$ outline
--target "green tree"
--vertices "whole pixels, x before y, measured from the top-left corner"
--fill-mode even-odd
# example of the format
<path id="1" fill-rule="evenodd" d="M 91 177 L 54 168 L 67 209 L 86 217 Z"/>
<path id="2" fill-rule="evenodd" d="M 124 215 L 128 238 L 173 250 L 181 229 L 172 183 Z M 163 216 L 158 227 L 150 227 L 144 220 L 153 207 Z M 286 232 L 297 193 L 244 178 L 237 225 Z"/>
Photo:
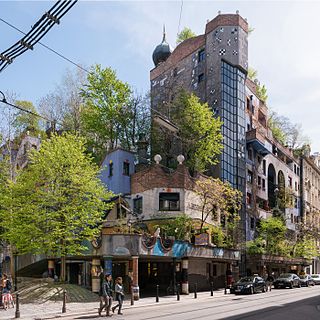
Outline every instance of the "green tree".
<path id="1" fill-rule="evenodd" d="M 183 214 L 160 225 L 155 226 L 160 228 L 162 230 L 166 237 L 170 236 L 174 236 L 176 240 L 190 240 L 192 235 L 194 226 L 192 218 L 185 214 Z"/>
<path id="2" fill-rule="evenodd" d="M 186 164 L 192 172 L 196 171 L 201 172 L 205 171 L 209 165 L 215 165 L 218 161 L 217 156 L 220 154 L 223 148 L 222 143 L 222 138 L 221 129 L 222 123 L 219 118 L 215 118 L 212 111 L 207 103 L 201 103 L 199 98 L 193 94 L 189 94 L 185 92 L 181 92 L 177 97 L 173 103 L 172 120 L 178 126 L 182 147 L 182 153 L 186 158 Z"/>
<path id="3" fill-rule="evenodd" d="M 61 129 L 76 133 L 81 132 L 81 113 L 83 105 L 83 99 L 80 93 L 81 89 L 87 82 L 85 71 L 78 68 L 74 71 L 66 70 L 62 77 L 61 81 L 56 86 L 54 90 L 42 98 L 40 100 L 38 107 L 42 114 L 46 116 L 50 119 L 56 120 L 58 122 L 62 125 Z"/>
<path id="4" fill-rule="evenodd" d="M 257 92 L 256 92 L 259 99 L 265 103 L 266 103 L 267 99 L 268 99 L 267 90 L 266 86 L 264 85 L 261 86 L 259 83 L 257 86 Z"/>
<path id="5" fill-rule="evenodd" d="M 209 178 L 201 179 L 197 180 L 196 185 L 196 193 L 199 198 L 199 202 L 201 209 L 201 221 L 200 232 L 202 232 L 202 228 L 209 217 L 213 220 L 218 220 L 220 225 L 221 216 L 224 216 L 228 222 L 236 221 L 238 218 L 238 212 L 241 207 L 242 194 L 239 190 L 232 188 L 228 182 L 224 182 L 217 178 L 207 177 Z"/>
<path id="6" fill-rule="evenodd" d="M 7 204 L 10 214 L 1 218 L 5 239 L 16 249 L 19 254 L 30 253 L 61 257 L 62 264 L 61 277 L 65 281 L 65 256 L 80 254 L 85 247 L 82 243 L 85 240 L 94 238 L 99 231 L 100 224 L 104 215 L 104 211 L 108 208 L 104 201 L 110 198 L 111 194 L 104 187 L 98 177 L 98 167 L 92 163 L 92 159 L 85 152 L 85 139 L 69 134 L 65 134 L 61 136 L 54 135 L 49 139 L 42 142 L 40 151 L 32 150 L 28 167 L 17 176 L 15 183 L 11 185 L 12 201 Z"/>
<path id="7" fill-rule="evenodd" d="M 40 133 L 42 131 L 40 128 L 40 119 L 39 117 L 35 115 L 21 110 L 22 111 L 19 111 L 15 118 L 13 122 L 13 126 L 14 126 L 18 134 L 21 134 L 22 132 L 31 131 L 31 133 L 36 134 Z M 15 105 L 22 107 L 22 108 L 32 112 L 33 113 L 37 114 L 37 111 L 35 107 L 32 102 L 27 101 L 23 101 L 15 100 Z"/>
<path id="8" fill-rule="evenodd" d="M 310 143 L 308 137 L 303 134 L 302 128 L 301 124 L 292 123 L 289 118 L 281 115 L 274 111 L 271 111 L 269 115 L 268 125 L 272 131 L 273 137 L 277 139 L 281 143 L 288 146 L 293 149 L 297 149 L 302 147 L 302 146 Z"/>
<path id="9" fill-rule="evenodd" d="M 289 255 L 291 246 L 286 237 L 287 229 L 285 223 L 283 219 L 278 217 L 268 217 L 270 218 L 260 220 L 260 226 L 257 228 L 259 236 L 255 240 L 247 242 L 247 248 L 250 253 L 264 253 L 274 255 Z"/>
<path id="10" fill-rule="evenodd" d="M 125 128 L 130 120 L 130 115 L 128 111 L 131 93 L 129 85 L 117 79 L 115 71 L 109 68 L 104 69 L 99 65 L 95 65 L 88 74 L 87 83 L 81 91 L 81 94 L 84 100 L 84 106 L 81 115 L 81 120 L 83 128 L 83 134 L 88 138 L 88 143 L 92 150 L 95 157 L 98 162 L 102 159 L 106 151 L 110 151 L 118 146 Z"/>
<path id="11" fill-rule="evenodd" d="M 318 252 L 315 239 L 311 237 L 307 236 L 308 237 L 303 237 L 302 239 L 298 239 L 295 245 L 294 250 L 294 255 L 298 257 L 303 257 L 308 259 L 312 259 L 314 257 L 318 256 Z"/>
<path id="12" fill-rule="evenodd" d="M 250 80 L 255 81 L 253 80 L 257 79 L 257 74 L 258 76 L 257 70 L 256 70 L 251 67 L 248 68 L 248 74 L 247 76 Z"/>
<path id="13" fill-rule="evenodd" d="M 186 27 L 184 27 L 184 28 L 177 36 L 177 38 L 176 43 L 178 44 L 188 39 L 196 36 L 196 35 L 190 28 Z"/>

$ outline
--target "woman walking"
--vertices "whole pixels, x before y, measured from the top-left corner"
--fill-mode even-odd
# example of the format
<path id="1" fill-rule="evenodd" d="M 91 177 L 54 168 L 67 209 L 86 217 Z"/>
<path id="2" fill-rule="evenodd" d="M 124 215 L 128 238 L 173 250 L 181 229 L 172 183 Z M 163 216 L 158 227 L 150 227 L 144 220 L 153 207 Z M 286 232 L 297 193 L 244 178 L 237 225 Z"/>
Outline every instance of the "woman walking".
<path id="1" fill-rule="evenodd" d="M 124 298 L 124 291 L 122 281 L 122 277 L 117 277 L 116 279 L 115 290 L 116 296 L 116 300 L 118 303 L 117 305 L 112 308 L 112 312 L 114 313 L 117 307 L 118 309 L 118 314 L 122 315 L 121 311 Z"/>

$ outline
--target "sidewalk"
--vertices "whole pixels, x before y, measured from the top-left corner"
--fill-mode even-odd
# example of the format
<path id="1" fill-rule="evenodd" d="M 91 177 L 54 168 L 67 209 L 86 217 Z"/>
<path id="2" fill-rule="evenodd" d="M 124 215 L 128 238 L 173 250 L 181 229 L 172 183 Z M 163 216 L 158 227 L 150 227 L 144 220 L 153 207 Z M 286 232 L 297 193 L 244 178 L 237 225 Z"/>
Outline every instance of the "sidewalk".
<path id="1" fill-rule="evenodd" d="M 20 305 L 20 318 L 26 320 L 41 320 L 61 318 L 70 316 L 91 315 L 96 315 L 99 306 L 99 302 L 79 303 L 67 303 L 66 309 L 67 313 L 62 313 L 62 301 L 58 302 L 48 302 L 41 304 L 24 304 Z M 157 304 L 155 297 L 142 298 L 138 301 L 134 301 L 134 305 L 130 306 L 130 300 L 127 299 L 124 303 L 124 309 L 147 307 L 155 307 L 160 304 L 162 305 L 175 303 L 190 303 L 202 299 L 213 299 L 225 297 L 223 290 L 214 291 L 214 296 L 210 297 L 210 292 L 201 292 L 197 294 L 197 299 L 194 299 L 194 294 L 184 295 L 180 295 L 180 301 L 177 301 L 177 296 L 164 296 L 159 298 L 159 302 Z M 11 308 L 6 311 L 0 308 L 0 320 L 4 320 L 15 319 L 15 309 Z"/>

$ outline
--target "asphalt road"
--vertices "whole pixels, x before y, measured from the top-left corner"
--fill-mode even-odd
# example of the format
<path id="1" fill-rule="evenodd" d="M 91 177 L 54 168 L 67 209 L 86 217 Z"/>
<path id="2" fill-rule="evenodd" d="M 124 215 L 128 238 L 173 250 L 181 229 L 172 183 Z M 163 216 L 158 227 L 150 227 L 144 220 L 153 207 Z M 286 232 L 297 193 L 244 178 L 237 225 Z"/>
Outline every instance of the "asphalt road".
<path id="1" fill-rule="evenodd" d="M 320 286 L 306 288 L 284 289 L 273 290 L 270 292 L 251 295 L 223 295 L 211 297 L 209 296 L 199 299 L 193 299 L 192 296 L 185 297 L 181 295 L 181 301 L 172 300 L 165 304 L 156 304 L 138 308 L 127 309 L 123 310 L 124 315 L 119 315 L 115 314 L 111 319 L 124 320 L 155 320 L 159 319 L 164 320 L 179 320 L 208 319 L 212 320 L 217 319 L 238 320 L 272 320 L 320 320 Z M 86 315 L 70 317 L 64 319 L 90 320 L 97 319 L 103 319 L 92 314 Z"/>

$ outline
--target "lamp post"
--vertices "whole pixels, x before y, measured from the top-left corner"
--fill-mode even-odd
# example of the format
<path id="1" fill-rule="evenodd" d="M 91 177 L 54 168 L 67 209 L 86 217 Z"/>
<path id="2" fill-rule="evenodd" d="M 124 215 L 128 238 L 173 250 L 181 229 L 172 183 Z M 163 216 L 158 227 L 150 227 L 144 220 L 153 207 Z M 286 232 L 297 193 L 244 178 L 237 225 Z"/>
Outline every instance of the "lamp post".
<path id="1" fill-rule="evenodd" d="M 20 318 L 20 314 L 19 297 L 17 281 L 17 276 L 18 264 L 17 266 L 18 260 L 18 256 L 16 252 L 15 251 L 14 258 L 14 275 L 15 279 L 14 280 L 15 288 L 14 286 L 16 297 L 16 303 L 15 318 Z"/>
<path id="2" fill-rule="evenodd" d="M 274 188 L 275 200 L 275 207 L 273 209 L 273 216 L 277 217 L 281 216 L 281 212 L 279 208 L 279 188 L 276 186 L 275 190 Z"/>
<path id="3" fill-rule="evenodd" d="M 131 234 L 131 231 L 132 221 L 130 218 L 127 222 L 127 225 L 129 229 L 129 234 Z"/>

